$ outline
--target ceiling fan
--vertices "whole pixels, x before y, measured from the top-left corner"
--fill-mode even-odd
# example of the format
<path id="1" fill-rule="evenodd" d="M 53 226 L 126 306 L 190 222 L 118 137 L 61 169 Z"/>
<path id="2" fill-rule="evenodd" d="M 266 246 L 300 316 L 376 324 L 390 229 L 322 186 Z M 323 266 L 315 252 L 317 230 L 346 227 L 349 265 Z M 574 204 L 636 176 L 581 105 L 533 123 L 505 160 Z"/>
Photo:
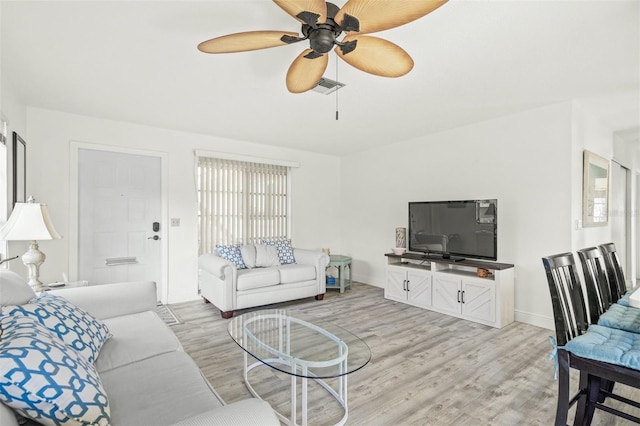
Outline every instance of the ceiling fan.
<path id="1" fill-rule="evenodd" d="M 272 0 L 287 13 L 302 23 L 301 35 L 295 32 L 279 31 L 250 31 L 221 36 L 200 43 L 197 48 L 204 53 L 232 53 L 263 49 L 291 44 L 309 39 L 310 48 L 304 50 L 292 63 L 287 73 L 286 84 L 289 91 L 293 93 L 301 93 L 309 90 L 317 85 L 325 71 L 328 63 L 328 54 L 335 44 L 335 51 L 344 61 L 358 69 L 375 75 L 387 77 L 399 77 L 408 73 L 413 67 L 413 60 L 403 49 L 391 42 L 381 38 L 364 35 L 400 26 L 422 17 L 444 4 L 448 0 L 348 0 L 342 8 L 323 0 Z M 337 40 L 343 33 L 347 33 L 342 40 Z"/>

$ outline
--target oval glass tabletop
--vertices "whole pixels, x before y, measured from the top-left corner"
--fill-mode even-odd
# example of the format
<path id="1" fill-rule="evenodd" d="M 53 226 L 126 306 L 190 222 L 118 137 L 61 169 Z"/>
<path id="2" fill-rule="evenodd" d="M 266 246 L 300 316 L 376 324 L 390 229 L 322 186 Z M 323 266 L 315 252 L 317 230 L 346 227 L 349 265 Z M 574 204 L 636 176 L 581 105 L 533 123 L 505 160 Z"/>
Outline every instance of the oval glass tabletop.
<path id="1" fill-rule="evenodd" d="M 342 376 L 353 372 L 365 366 L 371 360 L 371 351 L 367 344 L 358 337 L 346 330 L 330 322 L 298 312 L 281 309 L 272 309 L 249 312 L 232 318 L 228 326 L 228 331 L 233 340 L 250 355 L 270 367 L 288 374 L 311 378 L 328 378 Z"/>

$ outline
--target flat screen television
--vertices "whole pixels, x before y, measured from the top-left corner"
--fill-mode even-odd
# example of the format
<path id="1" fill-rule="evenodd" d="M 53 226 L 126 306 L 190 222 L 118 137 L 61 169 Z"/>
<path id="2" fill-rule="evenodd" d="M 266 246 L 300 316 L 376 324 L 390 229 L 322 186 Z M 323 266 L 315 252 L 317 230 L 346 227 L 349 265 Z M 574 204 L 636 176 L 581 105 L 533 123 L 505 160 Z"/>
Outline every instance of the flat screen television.
<path id="1" fill-rule="evenodd" d="M 426 254 L 456 260 L 467 258 L 497 260 L 497 199 L 486 199 L 484 200 L 439 201 L 409 202 L 408 209 L 409 216 L 408 225 L 409 240 L 408 247 L 409 252 L 422 252 Z"/>

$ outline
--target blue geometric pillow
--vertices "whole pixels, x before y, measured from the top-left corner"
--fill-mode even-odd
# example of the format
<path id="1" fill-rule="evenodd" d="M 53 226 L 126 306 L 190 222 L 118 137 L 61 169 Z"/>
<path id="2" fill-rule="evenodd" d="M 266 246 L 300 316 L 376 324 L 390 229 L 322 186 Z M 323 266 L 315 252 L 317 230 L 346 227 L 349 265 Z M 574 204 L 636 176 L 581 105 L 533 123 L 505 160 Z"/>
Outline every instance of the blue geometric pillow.
<path id="1" fill-rule="evenodd" d="M 0 328 L 2 332 L 0 343 L 0 401 L 16 410 L 21 415 L 46 425 L 76 424 L 81 425 L 108 425 L 110 420 L 110 411 L 108 399 L 94 366 L 61 341 L 56 336 L 34 319 L 28 317 L 1 315 L 0 320 Z"/>
<path id="2" fill-rule="evenodd" d="M 12 315 L 28 316 L 34 318 L 56 335 L 61 340 L 85 358 L 89 363 L 93 363 L 97 357 L 104 343 L 110 336 L 107 326 L 83 310 L 74 305 L 64 298 L 48 293 L 44 293 L 31 300 L 29 304 L 3 307 L 2 312 Z"/>
<path id="3" fill-rule="evenodd" d="M 295 263 L 295 259 L 293 254 L 293 250 L 290 239 L 278 239 L 274 240 L 262 240 L 262 244 L 271 245 L 276 247 L 278 251 L 279 259 L 281 264 L 291 264 Z"/>
<path id="4" fill-rule="evenodd" d="M 243 260 L 241 252 L 241 245 L 216 245 L 216 249 L 220 257 L 221 257 L 235 264 L 238 269 L 245 269 L 246 267 Z"/>

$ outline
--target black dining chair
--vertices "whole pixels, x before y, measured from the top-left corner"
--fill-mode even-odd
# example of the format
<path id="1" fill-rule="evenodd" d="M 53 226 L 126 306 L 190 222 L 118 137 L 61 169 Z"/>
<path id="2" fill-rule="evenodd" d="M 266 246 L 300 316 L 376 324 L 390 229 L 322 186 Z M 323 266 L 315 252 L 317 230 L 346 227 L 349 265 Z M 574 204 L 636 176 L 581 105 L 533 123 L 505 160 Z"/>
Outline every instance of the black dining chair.
<path id="1" fill-rule="evenodd" d="M 601 257 L 601 253 L 597 246 L 583 249 L 576 251 L 580 260 L 584 277 L 590 316 L 590 323 L 597 324 L 600 317 L 610 306 L 613 302 L 607 277 L 600 261 Z"/>
<path id="2" fill-rule="evenodd" d="M 610 289 L 613 302 L 618 302 L 627 292 L 624 272 L 614 243 L 607 243 L 598 246 L 602 254 L 605 266 L 607 277 L 609 281 Z"/>
<path id="3" fill-rule="evenodd" d="M 601 251 L 596 247 L 582 249 L 577 251 L 582 266 L 585 288 L 587 295 L 591 323 L 627 331 L 634 333 L 640 333 L 640 309 L 616 303 L 611 294 L 611 286 L 602 266 L 601 262 L 602 256 Z"/>
<path id="4" fill-rule="evenodd" d="M 640 403 L 628 399 L 615 394 L 608 389 L 611 383 L 620 383 L 636 388 L 640 388 L 640 334 L 633 333 L 592 324 L 588 315 L 581 285 L 574 258 L 572 253 L 563 253 L 542 258 L 551 295 L 556 333 L 557 345 L 555 349 L 558 371 L 558 396 L 555 425 L 566 425 L 570 408 L 577 403 L 574 425 L 590 425 L 596 409 L 603 410 L 631 421 L 640 424 L 640 418 L 629 414 L 605 404 L 607 397 L 640 408 Z M 577 393 L 570 398 L 570 372 L 572 368 L 580 372 L 579 384 Z"/>

